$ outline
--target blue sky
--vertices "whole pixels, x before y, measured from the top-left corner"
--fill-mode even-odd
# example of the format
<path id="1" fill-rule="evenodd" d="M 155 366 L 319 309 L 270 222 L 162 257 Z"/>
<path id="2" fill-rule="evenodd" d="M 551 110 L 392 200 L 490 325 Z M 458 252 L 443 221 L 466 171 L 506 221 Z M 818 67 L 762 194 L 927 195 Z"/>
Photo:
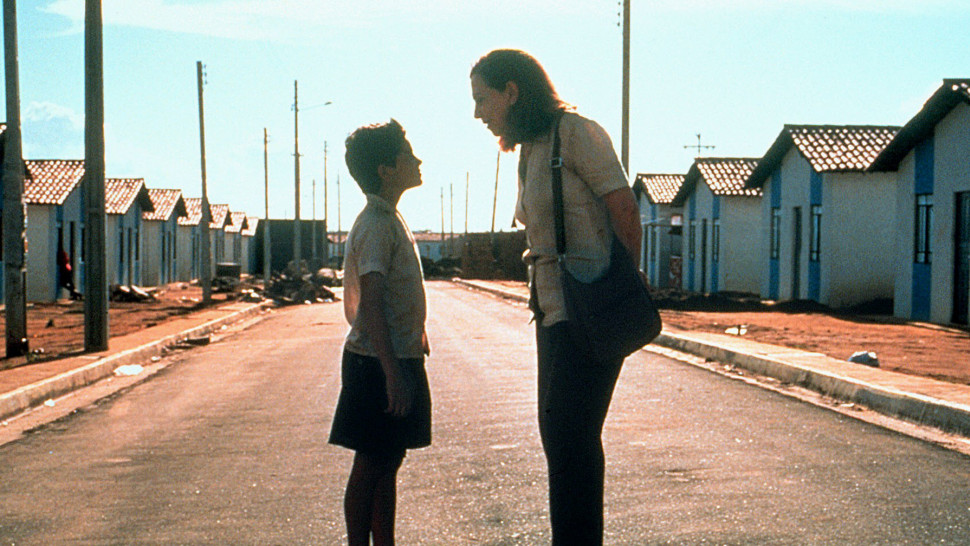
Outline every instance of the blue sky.
<path id="1" fill-rule="evenodd" d="M 103 0 L 107 176 L 144 177 L 149 187 L 182 189 L 188 197 L 200 195 L 200 177 L 196 61 L 206 64 L 205 113 L 209 200 L 263 217 L 263 127 L 269 131 L 270 215 L 275 218 L 294 216 L 293 84 L 299 80 L 302 218 L 324 217 L 324 141 L 328 146 L 328 216 L 332 230 L 338 226 L 337 182 L 340 178 L 339 225 L 346 231 L 364 201 L 343 164 L 343 140 L 356 126 L 396 118 L 403 124 L 423 166 L 424 186 L 406 193 L 399 206 L 412 229 L 442 229 L 442 192 L 446 230 L 464 231 L 467 172 L 470 180 L 468 225 L 473 232 L 490 229 L 497 149 L 494 137 L 473 117 L 467 72 L 480 56 L 498 46 L 529 50 L 545 65 L 561 96 L 607 128 L 619 151 L 621 134 L 621 5 L 615 0 L 553 0 L 466 2 L 447 0 Z M 962 0 L 632 0 L 631 172 L 686 173 L 695 153 L 683 148 L 702 134 L 703 143 L 717 146 L 704 155 L 761 157 L 785 123 L 903 125 L 946 77 L 970 77 L 970 49 L 966 45 L 970 5 Z M 18 1 L 24 151 L 27 158 L 83 159 L 83 0 Z M 515 197 L 515 154 L 501 154 L 496 229 L 509 229 Z M 316 211 L 312 208 L 311 181 L 317 180 Z"/>

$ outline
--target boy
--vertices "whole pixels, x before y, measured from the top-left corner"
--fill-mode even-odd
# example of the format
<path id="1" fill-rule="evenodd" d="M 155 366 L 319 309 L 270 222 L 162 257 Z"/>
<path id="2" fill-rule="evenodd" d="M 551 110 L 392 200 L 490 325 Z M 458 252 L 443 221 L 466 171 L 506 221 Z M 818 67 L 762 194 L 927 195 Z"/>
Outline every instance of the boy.
<path id="1" fill-rule="evenodd" d="M 345 495 L 344 508 L 350 546 L 369 545 L 371 537 L 375 546 L 393 544 L 397 473 L 407 450 L 431 445 L 431 402 L 423 358 L 431 353 L 425 331 L 426 307 L 422 268 L 414 237 L 395 207 L 404 191 L 421 185 L 420 160 L 415 157 L 401 125 L 392 118 L 389 123 L 360 127 L 347 138 L 345 159 L 350 172 L 366 196 L 367 202 L 347 236 L 344 267 L 344 311 L 351 328 L 345 343 L 342 365 L 342 386 L 328 442 L 356 451 Z"/>

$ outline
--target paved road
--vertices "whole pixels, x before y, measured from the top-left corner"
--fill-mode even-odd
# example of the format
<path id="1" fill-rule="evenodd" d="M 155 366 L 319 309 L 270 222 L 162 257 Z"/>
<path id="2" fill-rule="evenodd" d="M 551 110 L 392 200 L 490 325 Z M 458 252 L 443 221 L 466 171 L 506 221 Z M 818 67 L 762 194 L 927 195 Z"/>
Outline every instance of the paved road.
<path id="1" fill-rule="evenodd" d="M 343 536 L 341 498 L 351 456 L 324 443 L 338 387 L 338 359 L 344 326 L 339 304 L 283 309 L 248 330 L 187 353 L 150 381 L 0 448 L 0 544 L 340 544 Z M 608 457 L 607 498 L 607 544 L 970 544 L 970 460 L 966 457 L 644 351 L 626 361 L 605 432 Z M 445 283 L 430 284 L 432 355 L 428 365 L 434 399 L 434 447 L 412 453 L 401 471 L 398 535 L 400 544 L 546 544 L 545 473 L 534 417 L 534 346 L 525 308 Z"/>

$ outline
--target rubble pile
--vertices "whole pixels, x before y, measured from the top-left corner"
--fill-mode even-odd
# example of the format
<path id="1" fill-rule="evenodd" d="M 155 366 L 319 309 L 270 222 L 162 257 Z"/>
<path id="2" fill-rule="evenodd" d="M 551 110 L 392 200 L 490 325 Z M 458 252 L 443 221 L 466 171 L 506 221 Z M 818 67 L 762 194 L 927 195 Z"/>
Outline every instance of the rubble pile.
<path id="1" fill-rule="evenodd" d="M 112 285 L 110 288 L 109 297 L 110 301 L 117 302 L 137 302 L 154 301 L 157 299 L 154 293 L 156 289 L 145 289 L 141 287 L 132 285 Z"/>
<path id="2" fill-rule="evenodd" d="M 274 273 L 268 286 L 263 295 L 273 300 L 280 305 L 333 302 L 338 300 L 337 296 L 330 288 L 337 278 L 337 274 L 331 274 L 329 270 L 320 270 L 314 273 L 296 274 L 292 272 Z"/>

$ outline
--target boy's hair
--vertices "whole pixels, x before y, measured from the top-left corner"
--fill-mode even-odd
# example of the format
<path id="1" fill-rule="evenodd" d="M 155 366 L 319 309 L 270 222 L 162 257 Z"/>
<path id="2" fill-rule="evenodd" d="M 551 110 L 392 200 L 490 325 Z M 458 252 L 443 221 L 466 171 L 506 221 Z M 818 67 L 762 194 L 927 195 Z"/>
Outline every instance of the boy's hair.
<path id="1" fill-rule="evenodd" d="M 559 97 L 548 75 L 536 59 L 524 51 L 512 49 L 498 49 L 490 52 L 477 61 L 471 71 L 470 76 L 478 75 L 487 86 L 498 91 L 504 91 L 509 82 L 515 82 L 518 88 L 518 100 L 509 109 L 507 123 L 508 134 L 501 138 L 501 147 L 507 151 L 513 150 L 517 144 L 533 140 L 550 129 L 557 111 L 565 109 L 566 105 Z"/>
<path id="2" fill-rule="evenodd" d="M 365 125 L 355 130 L 345 141 L 345 160 L 349 171 L 351 175 L 365 194 L 375 194 L 381 192 L 382 182 L 378 172 L 378 167 L 382 165 L 392 167 L 396 166 L 396 159 L 405 142 L 405 132 L 402 126 L 392 118 L 388 123 Z"/>

